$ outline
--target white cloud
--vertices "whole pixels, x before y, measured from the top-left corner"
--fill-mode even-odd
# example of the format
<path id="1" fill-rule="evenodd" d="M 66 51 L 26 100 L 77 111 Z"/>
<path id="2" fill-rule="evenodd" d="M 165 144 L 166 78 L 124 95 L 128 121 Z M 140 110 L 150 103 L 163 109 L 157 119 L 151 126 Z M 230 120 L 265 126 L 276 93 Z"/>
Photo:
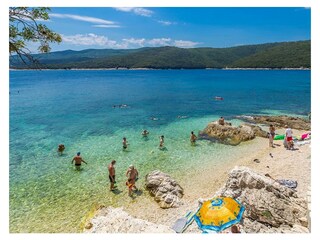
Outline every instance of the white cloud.
<path id="1" fill-rule="evenodd" d="M 177 23 L 175 22 L 168 21 L 162 20 L 158 20 L 157 22 L 165 26 L 173 25 Z"/>
<path id="2" fill-rule="evenodd" d="M 122 40 L 127 47 L 130 45 L 136 45 L 140 47 L 144 47 L 145 41 L 145 39 L 143 38 L 139 39 L 132 38 L 128 39 L 122 39 Z"/>
<path id="3" fill-rule="evenodd" d="M 125 38 L 119 41 L 109 39 L 108 37 L 101 35 L 97 35 L 93 33 L 87 34 L 65 35 L 62 35 L 63 42 L 73 45 L 81 46 L 101 47 L 105 48 L 124 49 L 147 47 L 173 46 L 184 48 L 189 48 L 194 47 L 201 43 L 185 40 L 176 40 L 169 38 L 155 38 L 151 39 L 139 38 Z"/>
<path id="4" fill-rule="evenodd" d="M 108 48 L 126 48 L 126 46 L 118 43 L 114 40 L 111 40 L 104 36 L 98 35 L 91 33 L 87 34 L 80 34 L 72 35 L 66 36 L 68 35 L 62 35 L 63 42 L 65 42 L 74 45 L 93 46 L 98 46 Z"/>
<path id="5" fill-rule="evenodd" d="M 115 22 L 99 18 L 92 17 L 86 16 L 77 15 L 69 14 L 63 14 L 53 13 L 48 15 L 51 17 L 56 18 L 66 18 L 81 21 L 97 24 L 114 25 L 115 23 Z"/>
<path id="6" fill-rule="evenodd" d="M 172 40 L 169 38 L 153 38 L 155 39 L 148 40 L 147 43 L 152 46 L 164 46 L 171 45 Z"/>
<path id="7" fill-rule="evenodd" d="M 116 25 L 110 25 L 101 24 L 97 25 L 92 25 L 92 27 L 101 28 L 119 28 L 122 26 Z"/>
<path id="8" fill-rule="evenodd" d="M 175 40 L 173 45 L 177 47 L 186 48 L 190 48 L 194 47 L 199 44 L 201 43 L 197 42 L 183 40 Z"/>
<path id="9" fill-rule="evenodd" d="M 133 12 L 135 14 L 140 16 L 151 17 L 154 12 L 150 10 L 144 8 L 134 7 L 119 7 L 115 8 L 116 10 L 124 12 Z"/>

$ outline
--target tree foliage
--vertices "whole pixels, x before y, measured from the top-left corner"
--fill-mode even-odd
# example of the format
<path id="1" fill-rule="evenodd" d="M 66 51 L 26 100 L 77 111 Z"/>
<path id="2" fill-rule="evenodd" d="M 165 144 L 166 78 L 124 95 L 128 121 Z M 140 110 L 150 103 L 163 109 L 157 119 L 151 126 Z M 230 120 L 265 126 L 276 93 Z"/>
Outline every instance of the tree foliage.
<path id="1" fill-rule="evenodd" d="M 38 22 L 49 20 L 49 14 L 50 8 L 44 7 L 31 8 L 25 7 L 9 7 L 9 51 L 10 55 L 16 54 L 23 63 L 27 64 L 27 62 L 35 63 L 35 60 L 27 46 L 27 42 L 35 42 L 39 43 L 38 51 L 41 53 L 47 53 L 51 51 L 50 44 L 55 42 L 60 43 L 62 40 L 61 36 L 49 29 L 46 25 Z"/>

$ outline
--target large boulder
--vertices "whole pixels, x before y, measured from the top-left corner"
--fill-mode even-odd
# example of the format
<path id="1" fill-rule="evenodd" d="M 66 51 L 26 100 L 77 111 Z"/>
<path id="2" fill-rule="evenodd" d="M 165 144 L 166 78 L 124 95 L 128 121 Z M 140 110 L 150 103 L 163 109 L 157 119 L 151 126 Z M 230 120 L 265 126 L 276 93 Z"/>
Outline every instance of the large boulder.
<path id="1" fill-rule="evenodd" d="M 255 116 L 251 117 L 245 116 L 240 117 L 240 118 L 253 123 L 265 124 L 269 125 L 272 124 L 276 127 L 280 128 L 284 128 L 287 124 L 289 128 L 300 130 L 304 130 L 308 131 L 311 130 L 311 123 L 309 120 L 297 117 L 283 115 L 281 116 Z"/>
<path id="2" fill-rule="evenodd" d="M 146 188 L 154 198 L 155 201 L 158 202 L 161 208 L 165 208 L 178 207 L 180 204 L 180 199 L 182 198 L 183 194 L 183 188 L 172 178 L 169 175 L 162 172 L 158 170 L 156 170 L 146 175 L 146 185 L 145 183 Z"/>
<path id="3" fill-rule="evenodd" d="M 227 182 L 223 188 L 216 192 L 215 196 L 228 196 L 238 199 L 245 207 L 245 211 L 243 217 L 244 232 L 308 232 L 307 209 L 307 203 L 306 199 L 298 198 L 296 192 L 291 189 L 281 185 L 274 180 L 251 170 L 251 169 L 244 167 L 236 167 L 229 173 Z"/>
<path id="4" fill-rule="evenodd" d="M 206 139 L 211 140 L 230 145 L 237 145 L 244 141 L 252 140 L 253 139 L 257 136 L 263 137 L 267 137 L 267 132 L 263 131 L 259 126 L 254 125 L 245 123 L 237 127 L 231 126 L 231 124 L 220 125 L 217 121 L 216 121 L 209 123 L 206 128 L 202 131 L 200 131 L 199 136 L 200 139 Z"/>
<path id="5" fill-rule="evenodd" d="M 175 233 L 172 229 L 167 226 L 152 223 L 141 219 L 135 218 L 131 216 L 121 208 L 103 207 L 96 212 L 93 218 L 89 220 L 86 224 L 84 231 L 86 233 Z"/>

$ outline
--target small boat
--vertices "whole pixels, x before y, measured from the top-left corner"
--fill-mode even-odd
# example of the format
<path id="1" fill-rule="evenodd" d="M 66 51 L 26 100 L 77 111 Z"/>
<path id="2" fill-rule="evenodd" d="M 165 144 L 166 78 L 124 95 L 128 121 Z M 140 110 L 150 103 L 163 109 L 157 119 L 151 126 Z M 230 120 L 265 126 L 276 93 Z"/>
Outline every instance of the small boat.
<path id="1" fill-rule="evenodd" d="M 216 96 L 214 97 L 216 101 L 217 100 L 222 101 L 223 99 L 223 97 L 219 96 Z"/>

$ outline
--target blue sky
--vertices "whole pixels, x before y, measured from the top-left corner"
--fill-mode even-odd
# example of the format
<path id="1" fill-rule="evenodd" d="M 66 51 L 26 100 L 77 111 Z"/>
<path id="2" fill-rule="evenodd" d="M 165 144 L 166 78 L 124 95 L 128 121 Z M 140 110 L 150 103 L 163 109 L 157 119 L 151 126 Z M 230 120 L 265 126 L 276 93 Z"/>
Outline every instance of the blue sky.
<path id="1" fill-rule="evenodd" d="M 92 48 L 130 48 L 167 46 L 168 45 L 180 47 L 224 47 L 271 42 L 303 40 L 310 39 L 310 20 L 311 10 L 307 8 L 51 8 L 50 19 L 46 24 L 52 29 L 62 35 L 63 42 L 58 45 L 52 45 L 52 51 L 64 50 L 68 49 L 77 50 Z M 30 49 L 37 49 L 31 45 Z"/>

